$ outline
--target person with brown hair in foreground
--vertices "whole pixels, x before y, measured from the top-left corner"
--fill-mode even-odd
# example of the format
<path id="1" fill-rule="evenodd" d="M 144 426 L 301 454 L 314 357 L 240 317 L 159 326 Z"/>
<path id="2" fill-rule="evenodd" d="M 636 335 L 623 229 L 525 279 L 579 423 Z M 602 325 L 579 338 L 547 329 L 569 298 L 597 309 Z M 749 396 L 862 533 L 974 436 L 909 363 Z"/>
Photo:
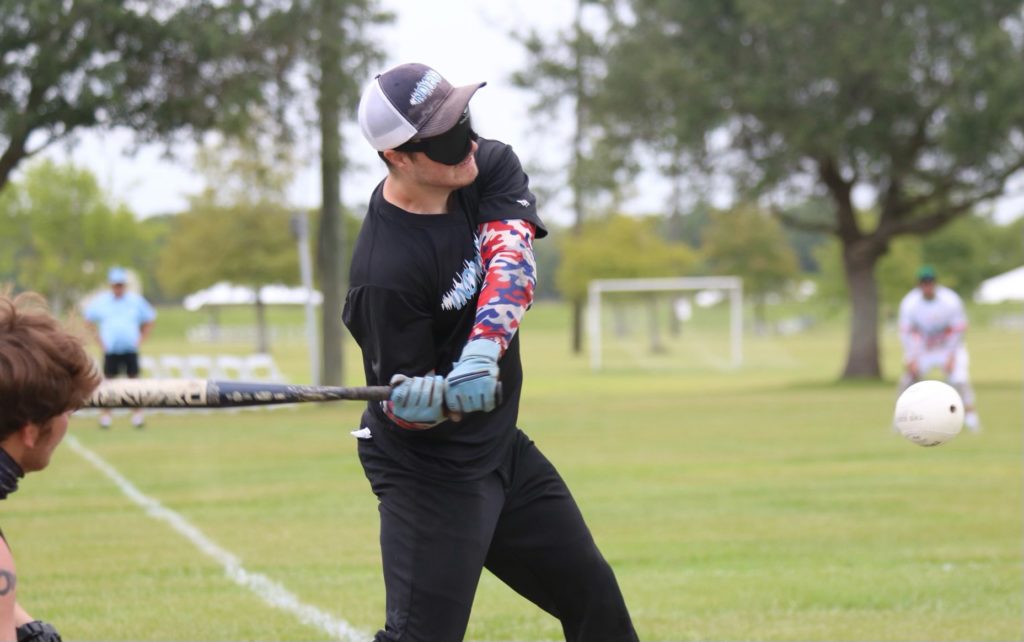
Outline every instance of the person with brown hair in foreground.
<path id="1" fill-rule="evenodd" d="M 20 479 L 26 474 L 46 468 L 54 451 L 66 434 L 70 414 L 81 406 L 101 381 L 101 377 L 80 339 L 66 330 L 49 313 L 42 298 L 34 293 L 23 293 L 15 298 L 0 293 L 0 499 L 5 499 L 16 490 Z M 34 619 L 18 604 L 16 591 L 17 577 L 11 549 L 0 532 L 0 640 L 24 642 L 60 642 L 61 638 L 52 625 Z"/>

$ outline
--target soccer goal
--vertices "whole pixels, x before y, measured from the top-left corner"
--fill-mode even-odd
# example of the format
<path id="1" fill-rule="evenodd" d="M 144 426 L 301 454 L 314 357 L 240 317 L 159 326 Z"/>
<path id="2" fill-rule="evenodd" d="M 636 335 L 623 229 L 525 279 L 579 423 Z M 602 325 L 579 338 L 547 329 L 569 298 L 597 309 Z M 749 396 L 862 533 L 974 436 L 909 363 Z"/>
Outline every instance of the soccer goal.
<path id="1" fill-rule="evenodd" d="M 681 319 L 689 319 L 692 314 L 692 307 L 689 296 L 692 295 L 698 306 L 713 305 L 728 298 L 729 365 L 734 368 L 742 365 L 743 291 L 741 278 L 734 276 L 711 276 L 707 277 L 692 277 L 597 280 L 590 282 L 588 290 L 587 333 L 590 347 L 590 361 L 592 370 L 599 370 L 602 366 L 602 317 L 610 294 L 619 294 L 660 296 L 679 294 L 675 304 L 676 316 Z"/>

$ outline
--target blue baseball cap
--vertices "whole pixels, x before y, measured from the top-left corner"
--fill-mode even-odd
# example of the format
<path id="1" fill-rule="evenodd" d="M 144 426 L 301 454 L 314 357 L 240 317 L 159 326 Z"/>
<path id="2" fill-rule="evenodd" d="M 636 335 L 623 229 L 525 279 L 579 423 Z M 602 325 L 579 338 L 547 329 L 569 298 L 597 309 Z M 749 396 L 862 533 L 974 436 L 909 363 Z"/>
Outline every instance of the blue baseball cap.
<path id="1" fill-rule="evenodd" d="M 127 280 L 127 272 L 122 267 L 111 267 L 108 273 L 108 284 L 125 284 Z"/>

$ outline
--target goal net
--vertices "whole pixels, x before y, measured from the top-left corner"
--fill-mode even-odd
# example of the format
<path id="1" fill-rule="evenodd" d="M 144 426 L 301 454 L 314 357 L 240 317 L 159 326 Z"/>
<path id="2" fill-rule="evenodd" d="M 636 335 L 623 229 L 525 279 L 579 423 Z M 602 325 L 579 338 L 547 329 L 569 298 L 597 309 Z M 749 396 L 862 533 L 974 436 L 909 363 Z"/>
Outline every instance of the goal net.
<path id="1" fill-rule="evenodd" d="M 742 364 L 743 291 L 741 278 L 733 276 L 595 280 L 590 283 L 588 291 L 587 326 L 591 368 L 596 371 L 607 365 L 634 367 L 658 367 L 680 361 L 663 357 L 681 355 L 690 364 L 700 367 L 735 368 Z"/>

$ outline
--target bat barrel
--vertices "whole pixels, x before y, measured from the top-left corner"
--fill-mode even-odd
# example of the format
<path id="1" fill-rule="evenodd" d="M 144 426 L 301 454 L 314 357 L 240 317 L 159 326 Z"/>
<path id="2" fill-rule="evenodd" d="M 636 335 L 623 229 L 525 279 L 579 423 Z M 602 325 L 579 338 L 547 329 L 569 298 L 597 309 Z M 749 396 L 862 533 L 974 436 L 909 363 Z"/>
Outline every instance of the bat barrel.
<path id="1" fill-rule="evenodd" d="M 103 382 L 85 402 L 84 407 L 101 408 L 171 408 L 210 407 L 206 380 L 190 379 L 117 379 Z"/>

